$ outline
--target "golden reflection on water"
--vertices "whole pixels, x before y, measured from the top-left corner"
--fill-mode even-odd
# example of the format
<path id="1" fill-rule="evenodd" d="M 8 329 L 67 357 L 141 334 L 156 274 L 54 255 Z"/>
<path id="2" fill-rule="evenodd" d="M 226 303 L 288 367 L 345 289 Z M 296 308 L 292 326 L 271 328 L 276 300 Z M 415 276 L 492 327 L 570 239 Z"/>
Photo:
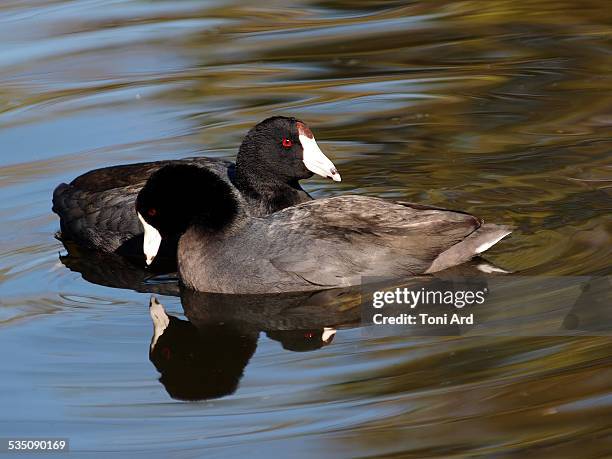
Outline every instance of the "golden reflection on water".
<path id="1" fill-rule="evenodd" d="M 458 2 L 291 1 L 266 4 L 224 1 L 74 1 L 4 1 L 0 6 L 0 201 L 2 319 L 11 331 L 14 318 L 68 312 L 103 326 L 107 304 L 142 308 L 142 295 L 91 286 L 58 263 L 57 220 L 49 211 L 52 187 L 87 170 L 109 164 L 202 154 L 232 158 L 247 128 L 273 113 L 293 115 L 308 121 L 322 147 L 342 172 L 343 183 L 312 180 L 305 185 L 318 197 L 350 192 L 399 198 L 464 210 L 517 227 L 514 235 L 492 250 L 489 259 L 506 268 L 526 274 L 553 275 L 611 274 L 612 249 L 612 112 L 611 9 L 606 1 Z M 604 434 L 609 433 L 610 361 L 609 338 L 490 338 L 446 339 L 364 338 L 348 331 L 323 353 L 300 354 L 301 369 L 314 368 L 318 377 L 302 398 L 281 397 L 286 415 L 303 429 L 285 431 L 281 422 L 271 429 L 280 443 L 291 446 L 293 435 L 314 440 L 317 455 L 382 455 L 408 457 L 472 455 L 590 457 L 606 454 Z M 294 354 L 277 354 L 262 343 L 252 365 L 273 360 L 279 384 L 293 385 Z M 244 400 L 243 430 L 250 429 L 267 403 Z M 80 365 L 67 366 L 67 377 L 84 378 Z M 134 331 L 145 326 L 143 317 L 132 316 Z M 81 407 L 90 405 L 87 395 L 74 396 Z M 126 415 L 121 403 L 109 395 L 119 415 Z M 262 389 L 246 378 L 244 391 Z M 312 411 L 312 419 L 300 411 L 300 402 Z M 356 418 L 345 422 L 347 409 Z M 51 377 L 40 384 L 59 384 Z M 219 415 L 231 408 L 220 404 Z M 180 420 L 171 429 L 185 427 Z"/>

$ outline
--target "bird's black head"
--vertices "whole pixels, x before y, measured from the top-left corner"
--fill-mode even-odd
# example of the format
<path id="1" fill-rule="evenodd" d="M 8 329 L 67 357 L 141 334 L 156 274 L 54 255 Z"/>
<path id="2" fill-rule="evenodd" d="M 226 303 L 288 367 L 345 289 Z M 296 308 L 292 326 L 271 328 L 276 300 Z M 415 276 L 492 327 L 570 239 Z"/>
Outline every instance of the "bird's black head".
<path id="1" fill-rule="evenodd" d="M 195 224 L 209 231 L 219 231 L 231 223 L 241 211 L 241 204 L 232 186 L 227 181 L 208 169 L 194 165 L 177 164 L 163 167 L 152 175 L 139 193 L 136 202 L 136 208 L 140 220 L 144 227 L 144 251 L 147 258 L 147 264 L 150 264 L 157 253 L 162 238 L 178 238 L 190 225 Z"/>
<path id="2" fill-rule="evenodd" d="M 266 119 L 258 124 L 249 131 L 241 144 L 237 159 L 237 169 L 241 175 L 247 175 L 252 180 L 280 181 L 284 183 L 291 183 L 310 177 L 315 173 L 324 177 L 330 178 L 336 181 L 340 181 L 340 175 L 333 164 L 322 152 L 318 146 L 312 133 L 305 123 L 294 118 L 277 116 Z"/>

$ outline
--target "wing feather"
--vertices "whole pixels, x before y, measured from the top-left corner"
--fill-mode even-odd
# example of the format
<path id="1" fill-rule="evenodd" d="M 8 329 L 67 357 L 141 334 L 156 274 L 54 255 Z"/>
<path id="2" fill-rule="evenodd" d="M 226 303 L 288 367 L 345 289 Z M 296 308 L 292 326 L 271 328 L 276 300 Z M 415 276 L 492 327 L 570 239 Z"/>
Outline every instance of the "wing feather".
<path id="1" fill-rule="evenodd" d="M 395 275 L 399 272 L 407 274 L 419 274 L 425 271 L 439 254 L 464 239 L 482 225 L 481 220 L 466 213 L 405 203 L 390 202 L 382 199 L 362 196 L 340 196 L 305 203 L 280 211 L 263 220 L 265 236 L 261 238 L 271 264 L 274 268 L 287 274 L 297 276 L 314 285 L 349 285 L 357 283 L 359 276 L 380 276 Z"/>

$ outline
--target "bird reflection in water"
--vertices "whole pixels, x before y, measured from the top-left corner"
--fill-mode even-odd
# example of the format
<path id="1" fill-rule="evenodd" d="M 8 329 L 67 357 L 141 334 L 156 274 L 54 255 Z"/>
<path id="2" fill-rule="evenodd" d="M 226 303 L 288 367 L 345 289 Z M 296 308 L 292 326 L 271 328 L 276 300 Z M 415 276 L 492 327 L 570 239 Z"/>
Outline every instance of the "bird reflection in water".
<path id="1" fill-rule="evenodd" d="M 150 313 L 153 321 L 154 331 L 149 354 L 150 360 L 161 374 L 160 380 L 171 397 L 179 400 L 192 401 L 217 398 L 234 393 L 245 368 L 256 349 L 259 331 L 249 330 L 234 323 L 204 325 L 197 327 L 190 322 L 167 314 L 162 304 L 153 296 L 150 302 Z"/>
<path id="2" fill-rule="evenodd" d="M 323 308 L 317 308 L 316 303 L 329 299 L 329 292 L 321 292 L 320 301 L 307 301 L 318 295 L 244 296 L 207 294 L 188 292 L 181 297 L 188 321 L 167 314 L 162 304 L 153 296 L 150 301 L 150 314 L 154 325 L 149 355 L 151 361 L 161 374 L 160 381 L 173 399 L 192 401 L 218 398 L 235 393 L 245 369 L 256 349 L 260 332 L 264 331 L 267 337 L 280 343 L 284 349 L 297 352 L 314 351 L 332 343 L 336 333 L 336 326 L 348 326 L 359 323 L 359 308 L 339 309 L 330 308 L 327 315 Z"/>

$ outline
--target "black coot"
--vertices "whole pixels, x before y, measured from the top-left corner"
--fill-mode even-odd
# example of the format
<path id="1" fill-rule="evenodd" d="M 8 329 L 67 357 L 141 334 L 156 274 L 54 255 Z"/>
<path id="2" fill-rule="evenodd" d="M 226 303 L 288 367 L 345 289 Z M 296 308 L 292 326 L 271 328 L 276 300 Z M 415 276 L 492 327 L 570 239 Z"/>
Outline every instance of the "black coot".
<path id="1" fill-rule="evenodd" d="M 248 205 L 237 190 L 208 169 L 192 165 L 170 165 L 153 174 L 137 198 L 137 210 L 146 222 L 145 249 L 148 260 L 154 258 L 160 239 L 180 237 L 177 258 L 180 278 L 185 286 L 198 291 L 232 293 L 263 293 L 314 290 L 360 284 L 363 276 L 402 277 L 436 272 L 464 262 L 486 250 L 511 232 L 506 226 L 484 224 L 481 219 L 465 213 L 362 196 L 341 196 L 305 202 L 263 217 L 254 217 L 248 214 Z"/>
<path id="2" fill-rule="evenodd" d="M 53 211 L 61 217 L 61 239 L 72 241 L 87 248 L 129 256 L 142 256 L 142 238 L 143 228 L 135 211 L 136 196 L 152 173 L 168 165 L 192 165 L 212 171 L 227 184 L 238 189 L 243 197 L 246 211 L 255 216 L 263 216 L 287 207 L 313 199 L 300 187 L 299 180 L 311 177 L 314 173 L 340 182 L 340 176 L 333 164 L 320 150 L 309 128 L 302 122 L 294 118 L 274 117 L 262 121 L 249 131 L 241 144 L 235 165 L 228 161 L 203 157 L 115 166 L 94 170 L 78 177 L 69 184 L 61 184 L 55 190 L 53 196 Z M 176 245 L 171 243 L 166 246 L 165 256 L 174 256 Z M 200 198 L 194 195 L 183 198 L 192 200 Z"/>

